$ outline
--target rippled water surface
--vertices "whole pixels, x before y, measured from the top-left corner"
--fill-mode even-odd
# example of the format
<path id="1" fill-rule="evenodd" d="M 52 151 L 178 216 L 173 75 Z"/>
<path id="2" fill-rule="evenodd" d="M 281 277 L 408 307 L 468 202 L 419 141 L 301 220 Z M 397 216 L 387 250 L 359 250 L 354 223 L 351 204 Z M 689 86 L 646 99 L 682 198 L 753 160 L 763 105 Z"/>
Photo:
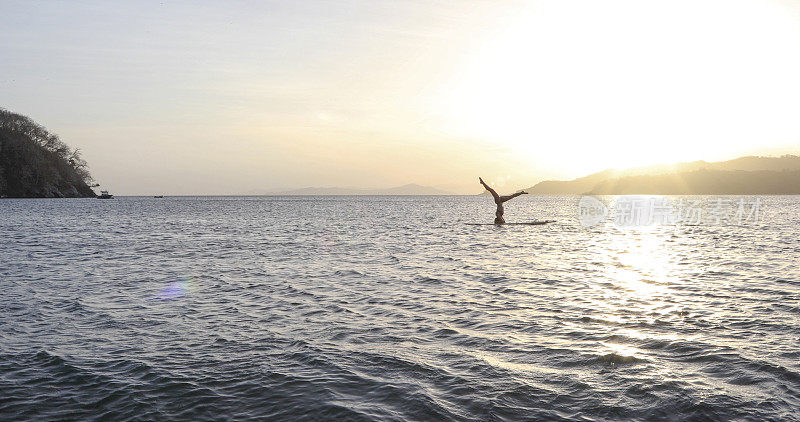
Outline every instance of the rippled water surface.
<path id="1" fill-rule="evenodd" d="M 492 222 L 494 207 L 486 197 L 321 197 L 121 198 L 113 200 L 0 200 L 0 420 L 33 419 L 274 418 L 288 420 L 682 420 L 800 420 L 800 196 L 764 197 L 759 224 L 619 228 L 609 223 L 585 230 L 575 219 L 576 197 L 527 197 L 507 203 L 506 220 L 557 219 L 547 226 L 469 226 L 465 222 Z"/>

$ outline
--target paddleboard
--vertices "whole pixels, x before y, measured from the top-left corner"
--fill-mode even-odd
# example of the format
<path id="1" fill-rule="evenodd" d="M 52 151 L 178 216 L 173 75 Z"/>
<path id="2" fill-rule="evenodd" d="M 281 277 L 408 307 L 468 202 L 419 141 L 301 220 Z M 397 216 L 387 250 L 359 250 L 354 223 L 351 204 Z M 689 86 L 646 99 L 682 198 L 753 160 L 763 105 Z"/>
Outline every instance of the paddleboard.
<path id="1" fill-rule="evenodd" d="M 504 225 L 542 225 L 550 223 L 555 222 L 555 220 L 548 220 L 544 221 L 524 222 L 514 222 L 508 223 L 510 222 L 500 224 L 490 223 L 465 223 L 468 225 L 499 225 L 497 226 Z"/>

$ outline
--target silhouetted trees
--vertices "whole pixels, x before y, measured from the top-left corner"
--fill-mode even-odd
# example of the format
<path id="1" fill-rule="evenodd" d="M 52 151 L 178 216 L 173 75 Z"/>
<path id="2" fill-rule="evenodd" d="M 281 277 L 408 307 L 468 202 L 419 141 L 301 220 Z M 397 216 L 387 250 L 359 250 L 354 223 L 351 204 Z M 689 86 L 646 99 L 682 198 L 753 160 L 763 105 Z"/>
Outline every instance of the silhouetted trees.
<path id="1" fill-rule="evenodd" d="M 56 134 L 50 133 L 47 129 L 25 116 L 0 108 L 0 194 L 12 197 L 89 197 L 95 195 L 89 186 L 93 181 L 85 161 L 81 157 L 80 150 L 70 148 Z"/>

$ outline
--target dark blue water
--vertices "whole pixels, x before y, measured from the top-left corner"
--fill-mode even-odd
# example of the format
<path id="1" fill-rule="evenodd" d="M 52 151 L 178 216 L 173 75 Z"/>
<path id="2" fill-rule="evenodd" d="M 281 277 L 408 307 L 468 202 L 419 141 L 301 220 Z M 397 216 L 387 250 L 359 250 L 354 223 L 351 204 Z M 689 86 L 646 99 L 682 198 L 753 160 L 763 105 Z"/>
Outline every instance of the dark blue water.
<path id="1" fill-rule="evenodd" d="M 121 198 L 114 200 L 0 200 L 0 420 L 37 419 L 103 420 L 272 418 L 286 420 L 800 420 L 800 215 L 800 197 L 763 197 L 761 222 L 742 225 L 669 225 L 621 229 L 608 223 L 586 229 L 575 218 L 576 197 L 528 197 L 507 203 L 506 220 L 557 219 L 548 226 L 468 226 L 463 223 L 493 220 L 492 200 L 483 197 Z"/>

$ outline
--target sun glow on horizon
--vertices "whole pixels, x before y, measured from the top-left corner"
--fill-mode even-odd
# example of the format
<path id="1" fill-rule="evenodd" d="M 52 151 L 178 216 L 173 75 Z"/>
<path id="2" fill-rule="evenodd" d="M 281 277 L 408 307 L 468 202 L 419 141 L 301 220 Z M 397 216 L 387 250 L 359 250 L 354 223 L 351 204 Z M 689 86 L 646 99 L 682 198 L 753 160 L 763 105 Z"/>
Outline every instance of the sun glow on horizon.
<path id="1" fill-rule="evenodd" d="M 588 1 L 538 2 L 520 14 L 512 24 L 484 44 L 467 63 L 448 101 L 450 130 L 461 135 L 481 137 L 511 148 L 518 155 L 545 160 L 577 172 L 600 168 L 640 166 L 701 159 L 720 160 L 752 150 L 768 141 L 797 146 L 800 136 L 794 116 L 800 113 L 800 57 L 792 53 L 800 50 L 800 33 L 796 17 L 776 3 L 765 1 L 714 1 L 652 2 L 626 1 L 598 2 Z"/>

